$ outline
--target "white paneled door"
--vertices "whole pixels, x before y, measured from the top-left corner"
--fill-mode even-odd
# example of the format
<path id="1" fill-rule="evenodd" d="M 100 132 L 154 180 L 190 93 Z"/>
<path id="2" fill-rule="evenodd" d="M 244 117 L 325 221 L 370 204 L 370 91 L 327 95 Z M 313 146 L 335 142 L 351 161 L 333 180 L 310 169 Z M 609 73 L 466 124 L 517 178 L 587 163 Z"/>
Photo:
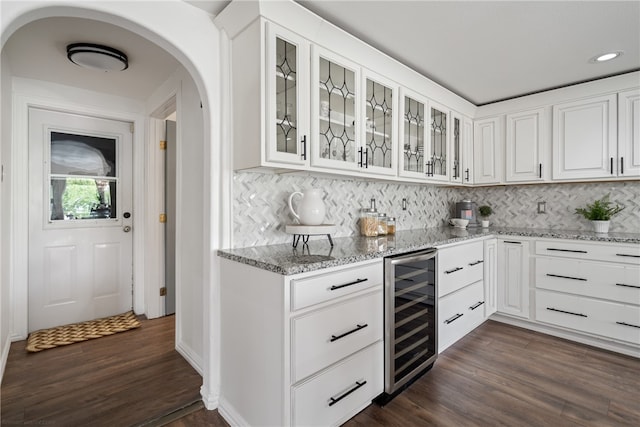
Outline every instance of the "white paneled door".
<path id="1" fill-rule="evenodd" d="M 29 116 L 29 331 L 103 317 L 128 311 L 132 306 L 132 149 L 132 128 L 130 123 L 47 110 L 30 108 Z"/>

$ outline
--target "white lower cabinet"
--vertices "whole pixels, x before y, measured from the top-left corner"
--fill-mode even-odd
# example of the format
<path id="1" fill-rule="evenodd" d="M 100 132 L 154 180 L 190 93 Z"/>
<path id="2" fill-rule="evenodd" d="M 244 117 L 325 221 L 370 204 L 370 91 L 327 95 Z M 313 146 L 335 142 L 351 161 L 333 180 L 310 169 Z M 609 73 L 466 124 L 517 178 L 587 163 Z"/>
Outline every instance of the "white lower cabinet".
<path id="1" fill-rule="evenodd" d="M 382 259 L 290 276 L 285 276 L 221 258 L 221 393 L 219 407 L 220 413 L 231 425 L 324 426 L 341 424 L 366 406 L 383 391 L 384 356 L 383 351 L 383 268 Z"/>
<path id="2" fill-rule="evenodd" d="M 371 396 L 379 394 L 383 386 L 383 343 L 379 341 L 373 345 L 338 363 L 326 371 L 295 386 L 292 393 L 293 419 L 292 425 L 303 426 L 325 426 L 341 424 L 360 410 L 371 400 Z"/>
<path id="3" fill-rule="evenodd" d="M 486 319 L 485 312 L 485 289 L 483 280 L 486 272 L 485 244 L 481 239 L 457 244 L 438 249 L 438 337 L 438 349 L 440 353 L 478 326 Z"/>
<path id="4" fill-rule="evenodd" d="M 544 239 L 536 241 L 535 272 L 534 276 L 535 286 L 536 321 L 586 333 L 607 340 L 612 340 L 640 347 L 640 245 L 618 244 Z"/>
<path id="5" fill-rule="evenodd" d="M 485 303 L 485 317 L 488 317 L 497 311 L 497 239 L 493 238 L 484 241 L 484 273 Z"/>
<path id="6" fill-rule="evenodd" d="M 482 323 L 485 319 L 483 306 L 485 302 L 484 295 L 483 282 L 480 281 L 466 287 L 439 299 L 438 316 L 438 344 L 439 352 L 443 351 Z"/>
<path id="7" fill-rule="evenodd" d="M 500 238 L 498 241 L 498 259 L 497 310 L 501 313 L 522 318 L 529 318 L 529 243 L 527 240 L 507 238 Z"/>

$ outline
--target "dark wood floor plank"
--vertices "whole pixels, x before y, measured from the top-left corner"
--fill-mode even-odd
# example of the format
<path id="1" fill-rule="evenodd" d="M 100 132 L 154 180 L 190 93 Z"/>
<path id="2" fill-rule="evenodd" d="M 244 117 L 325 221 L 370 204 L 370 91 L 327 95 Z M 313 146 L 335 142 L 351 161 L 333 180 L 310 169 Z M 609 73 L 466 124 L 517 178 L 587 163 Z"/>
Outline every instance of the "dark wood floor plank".
<path id="1" fill-rule="evenodd" d="M 173 315 L 164 318 L 152 320 L 142 320 L 141 328 L 110 336 L 32 354 L 25 352 L 25 341 L 12 343 L 2 386 L 2 423 L 37 425 L 83 426 L 132 426 L 151 419 L 157 418 L 200 399 L 201 376 L 174 350 L 175 325 Z"/>

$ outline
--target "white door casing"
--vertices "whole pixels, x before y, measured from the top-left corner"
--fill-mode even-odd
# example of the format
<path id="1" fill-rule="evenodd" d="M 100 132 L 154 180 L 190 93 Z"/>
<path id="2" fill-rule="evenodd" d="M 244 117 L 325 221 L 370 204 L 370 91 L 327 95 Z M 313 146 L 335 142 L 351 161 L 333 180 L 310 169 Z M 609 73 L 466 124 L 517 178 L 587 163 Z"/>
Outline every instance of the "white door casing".
<path id="1" fill-rule="evenodd" d="M 34 108 L 29 109 L 29 306 L 28 327 L 29 331 L 117 314 L 132 309 L 133 261 L 132 233 L 124 230 L 132 228 L 132 134 L 130 123 Z M 114 172 L 109 174 L 110 187 L 117 189 L 111 203 L 115 202 L 114 212 L 106 218 L 70 219 L 65 215 L 56 220 L 51 220 L 57 201 L 51 202 L 50 191 L 55 192 L 49 178 L 60 176 L 53 174 L 51 141 L 51 134 L 68 134 L 109 139 L 115 147 L 114 161 L 104 161 Z M 103 172 L 95 170 L 78 173 L 71 170 L 65 171 L 68 176 L 93 179 L 102 176 Z M 72 156 L 65 152 L 66 161 L 71 162 Z M 131 213 L 126 219 L 124 212 Z"/>

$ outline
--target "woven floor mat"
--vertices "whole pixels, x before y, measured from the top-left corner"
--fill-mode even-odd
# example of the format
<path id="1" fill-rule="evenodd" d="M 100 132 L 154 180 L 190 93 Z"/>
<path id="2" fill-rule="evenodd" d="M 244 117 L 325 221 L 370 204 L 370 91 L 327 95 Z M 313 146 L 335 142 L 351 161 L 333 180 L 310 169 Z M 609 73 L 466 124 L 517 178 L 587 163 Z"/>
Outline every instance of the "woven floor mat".
<path id="1" fill-rule="evenodd" d="M 141 323 L 136 317 L 132 310 L 129 312 L 109 317 L 46 329 L 33 332 L 29 335 L 26 348 L 27 352 L 37 352 L 48 349 L 102 337 L 140 327 Z"/>

